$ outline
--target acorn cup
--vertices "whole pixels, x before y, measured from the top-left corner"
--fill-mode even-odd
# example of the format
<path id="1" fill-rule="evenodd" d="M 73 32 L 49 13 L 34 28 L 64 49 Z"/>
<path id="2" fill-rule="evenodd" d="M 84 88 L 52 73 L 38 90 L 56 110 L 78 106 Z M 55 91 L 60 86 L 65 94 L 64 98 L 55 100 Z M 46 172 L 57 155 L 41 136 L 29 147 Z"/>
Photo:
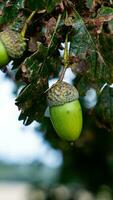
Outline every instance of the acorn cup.
<path id="1" fill-rule="evenodd" d="M 82 117 L 82 111 L 81 106 L 78 99 L 79 97 L 79 95 L 77 89 L 73 86 L 65 82 L 58 81 L 58 82 L 51 87 L 48 92 L 47 98 L 49 107 L 50 114 L 50 118 L 54 128 L 55 129 L 57 134 L 64 140 L 69 141 L 74 141 L 79 137 L 81 133 L 83 120 Z"/>
<path id="2" fill-rule="evenodd" d="M 0 33 L 0 66 L 2 67 L 4 65 L 8 64 L 8 63 L 10 59 L 10 57 L 15 59 L 16 58 L 20 58 L 23 54 L 25 50 L 26 46 L 25 38 L 21 36 L 21 34 L 12 30 L 8 28 L 7 29 L 1 32 Z"/>

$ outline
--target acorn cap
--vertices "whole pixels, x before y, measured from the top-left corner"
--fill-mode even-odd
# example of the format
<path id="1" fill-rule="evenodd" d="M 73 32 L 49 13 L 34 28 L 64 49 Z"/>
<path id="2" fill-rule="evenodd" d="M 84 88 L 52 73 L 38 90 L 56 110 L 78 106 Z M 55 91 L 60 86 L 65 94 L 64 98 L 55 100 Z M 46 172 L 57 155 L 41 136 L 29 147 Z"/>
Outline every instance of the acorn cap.
<path id="1" fill-rule="evenodd" d="M 0 38 L 1 42 L 2 42 L 7 50 L 9 56 L 13 58 L 17 58 L 21 57 L 24 51 L 25 51 L 26 45 L 25 38 L 22 37 L 21 34 L 15 31 L 11 30 L 8 27 L 7 29 L 1 32 L 0 33 Z"/>
<path id="2" fill-rule="evenodd" d="M 62 105 L 69 102 L 76 100 L 80 97 L 79 96 L 77 89 L 73 86 L 65 82 L 58 81 L 58 82 L 51 87 L 48 92 L 47 98 L 48 102 L 48 104 L 50 107 L 55 106 Z"/>

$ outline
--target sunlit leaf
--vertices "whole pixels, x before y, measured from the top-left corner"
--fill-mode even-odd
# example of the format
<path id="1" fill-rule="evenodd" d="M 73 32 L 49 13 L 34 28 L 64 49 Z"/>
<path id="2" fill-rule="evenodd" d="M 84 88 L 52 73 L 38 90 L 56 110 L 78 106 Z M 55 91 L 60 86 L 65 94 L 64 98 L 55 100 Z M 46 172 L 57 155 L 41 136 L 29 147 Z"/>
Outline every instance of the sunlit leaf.
<path id="1" fill-rule="evenodd" d="M 101 16 L 108 16 L 113 14 L 113 8 L 109 7 L 102 6 L 99 10 L 98 13 L 97 17 L 98 15 L 98 17 Z"/>

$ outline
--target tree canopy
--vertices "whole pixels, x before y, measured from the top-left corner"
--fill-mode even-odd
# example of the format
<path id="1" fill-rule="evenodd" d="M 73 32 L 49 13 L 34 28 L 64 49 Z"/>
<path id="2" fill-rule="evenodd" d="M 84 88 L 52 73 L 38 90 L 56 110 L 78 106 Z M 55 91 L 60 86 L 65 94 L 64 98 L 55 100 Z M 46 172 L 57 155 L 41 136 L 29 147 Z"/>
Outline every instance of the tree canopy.
<path id="1" fill-rule="evenodd" d="M 25 125 L 31 124 L 34 120 L 43 124 L 40 129 L 48 132 L 45 136 L 54 147 L 61 148 L 64 152 L 65 165 L 63 170 L 65 171 L 73 159 L 79 164 L 76 166 L 77 174 L 79 170 L 83 170 L 82 165 L 83 161 L 79 160 L 82 151 L 78 152 L 78 148 L 83 150 L 82 158 L 87 160 L 87 164 L 83 165 L 86 169 L 89 163 L 91 168 L 87 172 L 85 178 L 86 182 L 90 183 L 89 173 L 91 175 L 93 169 L 95 174 L 98 173 L 95 162 L 99 163 L 99 171 L 102 177 L 104 169 L 106 169 L 106 182 L 109 182 L 110 177 L 105 162 L 102 169 L 101 162 L 103 163 L 108 152 L 112 151 L 113 131 L 113 88 L 111 84 L 113 83 L 113 0 L 81 0 L 77 1 L 71 0 L 43 0 L 39 1 L 31 0 L 0 0 L 0 28 L 1 32 L 8 28 L 20 34 L 24 37 L 27 44 L 26 50 L 20 58 L 13 60 L 11 72 L 14 76 L 13 79 L 18 87 L 23 86 L 16 98 L 15 103 L 18 107 L 20 111 L 19 120 L 22 120 Z M 46 92 L 48 89 L 48 82 L 54 78 L 63 78 L 65 71 L 63 71 L 64 67 L 70 68 L 75 75 L 75 79 L 73 81 L 73 85 L 77 88 L 80 95 L 80 100 L 82 107 L 84 124 L 81 138 L 76 143 L 76 148 L 69 147 L 68 144 L 60 140 L 56 135 L 52 136 L 53 130 L 49 118 L 46 118 L 45 113 L 47 106 L 47 101 Z M 94 92 L 95 90 L 96 100 L 95 106 L 91 107 L 85 106 L 86 97 L 91 88 Z M 1 70 L 12 78 L 8 70 L 8 66 L 2 66 Z M 98 176 L 97 175 L 91 187 L 96 185 Z M 62 175 L 61 180 L 68 180 L 69 177 Z M 64 50 L 64 57 L 61 57 L 60 50 Z M 70 175 L 72 179 L 74 178 L 71 169 L 70 171 Z M 67 48 L 67 44 L 71 44 L 68 52 Z M 88 160 L 91 155 L 95 160 Z M 73 158 L 73 153 L 76 153 L 76 158 Z M 73 172 L 75 167 L 73 163 Z M 67 156 L 69 152 L 70 157 Z M 111 169 L 113 164 L 111 163 Z M 99 159 L 101 156 L 101 161 Z"/>
<path id="2" fill-rule="evenodd" d="M 27 47 L 23 56 L 19 59 L 14 59 L 12 70 L 16 70 L 15 80 L 24 82 L 24 87 L 16 99 L 16 104 L 21 111 L 19 118 L 19 120 L 23 120 L 25 125 L 29 124 L 34 120 L 41 122 L 43 119 L 45 110 L 47 106 L 46 101 L 46 96 L 44 92 L 48 89 L 48 80 L 58 76 L 62 66 L 65 64 L 63 59 L 60 55 L 59 50 L 63 48 L 61 44 L 65 42 L 66 35 L 68 35 L 68 42 L 70 42 L 70 47 L 68 61 L 68 65 L 76 75 L 75 84 L 82 98 L 85 95 L 86 91 L 92 87 L 96 90 L 98 98 L 98 102 L 94 110 L 96 118 L 102 126 L 112 129 L 112 117 L 113 113 L 112 96 L 112 88 L 108 86 L 113 83 L 112 68 L 113 59 L 112 55 L 113 41 L 112 35 L 113 29 L 113 5 L 111 1 L 86 0 L 77 2 L 75 1 L 60 0 L 54 1 L 55 0 L 41 1 L 42 2 L 30 0 L 29 1 L 21 0 L 10 0 L 0 1 L 0 25 L 1 31 L 8 27 L 17 32 L 21 32 L 25 36 L 27 43 Z M 106 82 L 107 84 L 101 92 L 102 87 Z"/>

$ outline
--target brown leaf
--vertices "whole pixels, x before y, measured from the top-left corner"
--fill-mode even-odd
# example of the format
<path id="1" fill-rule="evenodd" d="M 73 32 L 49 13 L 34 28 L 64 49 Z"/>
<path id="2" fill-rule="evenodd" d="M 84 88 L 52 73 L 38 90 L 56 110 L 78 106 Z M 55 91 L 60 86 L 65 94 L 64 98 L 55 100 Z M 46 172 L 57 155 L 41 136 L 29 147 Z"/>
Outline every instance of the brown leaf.
<path id="1" fill-rule="evenodd" d="M 30 37 L 29 43 L 28 44 L 28 48 L 30 52 L 35 52 L 37 49 L 37 38 L 35 37 Z"/>
<path id="2" fill-rule="evenodd" d="M 51 40 L 52 32 L 53 34 L 56 24 L 56 19 L 53 17 L 51 17 L 48 22 L 47 20 L 45 23 L 45 32 L 46 42 L 49 46 Z"/>
<path id="3" fill-rule="evenodd" d="M 4 15 L 3 14 L 3 10 L 0 10 L 0 16 Z"/>

